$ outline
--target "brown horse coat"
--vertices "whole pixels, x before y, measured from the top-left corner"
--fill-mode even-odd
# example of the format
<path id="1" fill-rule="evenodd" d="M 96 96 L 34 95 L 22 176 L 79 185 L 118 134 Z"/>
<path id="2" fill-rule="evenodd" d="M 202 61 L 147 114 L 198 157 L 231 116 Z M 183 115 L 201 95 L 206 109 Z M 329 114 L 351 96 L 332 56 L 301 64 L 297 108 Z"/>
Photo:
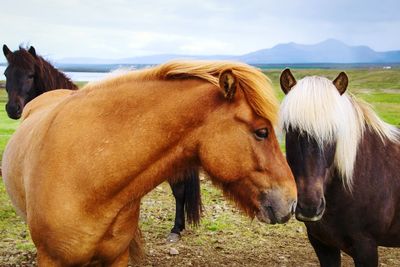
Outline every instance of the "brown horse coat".
<path id="1" fill-rule="evenodd" d="M 135 72 L 95 84 L 90 84 L 80 91 L 54 91 L 38 97 L 26 107 L 23 121 L 7 145 L 3 158 L 3 174 L 7 190 L 18 211 L 26 220 L 38 252 L 38 263 L 44 266 L 51 265 L 67 266 L 94 263 L 126 266 L 129 254 L 129 245 L 138 249 L 138 223 L 140 199 L 168 177 L 172 177 L 189 166 L 201 166 L 210 175 L 212 180 L 250 216 L 256 216 L 266 222 L 284 222 L 290 217 L 296 197 L 296 190 L 293 177 L 277 143 L 272 123 L 276 118 L 276 101 L 264 75 L 254 69 L 245 65 L 229 63 L 174 62 L 148 70 Z"/>

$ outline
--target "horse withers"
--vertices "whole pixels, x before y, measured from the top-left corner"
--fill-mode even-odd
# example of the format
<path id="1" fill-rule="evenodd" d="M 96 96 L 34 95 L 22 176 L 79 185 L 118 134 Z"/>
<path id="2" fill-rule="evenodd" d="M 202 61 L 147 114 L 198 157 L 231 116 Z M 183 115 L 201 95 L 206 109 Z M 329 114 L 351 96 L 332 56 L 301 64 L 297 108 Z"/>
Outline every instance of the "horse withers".
<path id="1" fill-rule="evenodd" d="M 319 259 L 321 266 L 341 266 L 340 250 L 344 251 L 352 257 L 356 266 L 378 266 L 377 246 L 400 246 L 400 174 L 399 170 L 400 154 L 400 130 L 382 121 L 368 104 L 345 92 L 348 84 L 348 76 L 342 72 L 333 82 L 324 77 L 312 76 L 297 81 L 288 69 L 281 74 L 281 87 L 286 95 L 280 109 L 280 123 L 286 134 L 286 149 L 287 159 L 295 177 L 298 191 L 298 202 L 296 210 L 296 218 L 305 222 L 309 239 Z"/>
<path id="2" fill-rule="evenodd" d="M 6 109 L 8 116 L 12 119 L 19 119 L 22 113 L 24 106 L 30 101 L 41 94 L 48 91 L 56 89 L 69 89 L 76 90 L 77 86 L 61 72 L 54 67 L 40 56 L 36 54 L 35 48 L 32 45 L 28 50 L 22 47 L 18 50 L 13 52 L 5 45 L 3 45 L 3 52 L 7 60 L 8 64 L 4 74 L 6 77 L 6 90 L 8 94 L 8 101 L 6 105 Z"/>
<path id="3" fill-rule="evenodd" d="M 117 266 L 127 266 L 129 255 L 136 257 L 141 247 L 138 224 L 140 203 L 142 197 L 169 177 L 178 177 L 181 172 L 193 167 L 201 167 L 208 173 L 212 181 L 248 215 L 267 223 L 283 223 L 289 219 L 295 205 L 297 194 L 294 179 L 277 141 L 273 126 L 277 116 L 277 102 L 267 78 L 259 70 L 244 64 L 225 62 L 184 62 L 176 61 L 149 69 L 129 73 L 100 82 L 86 85 L 83 90 L 64 92 L 68 95 L 47 101 L 47 97 L 57 98 L 55 91 L 41 95 L 27 105 L 24 111 L 22 122 L 8 143 L 3 155 L 2 168 L 7 191 L 18 212 L 26 219 L 34 243 L 37 249 L 39 266 L 53 265 L 68 266 L 95 263 Z"/>

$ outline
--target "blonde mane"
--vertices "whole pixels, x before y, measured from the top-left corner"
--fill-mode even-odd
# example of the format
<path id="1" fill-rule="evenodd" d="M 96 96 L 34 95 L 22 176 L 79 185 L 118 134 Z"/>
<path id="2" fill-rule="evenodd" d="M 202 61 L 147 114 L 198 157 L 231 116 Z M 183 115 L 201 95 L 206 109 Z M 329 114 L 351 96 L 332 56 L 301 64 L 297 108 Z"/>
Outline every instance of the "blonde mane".
<path id="1" fill-rule="evenodd" d="M 269 79 L 259 70 L 251 66 L 242 63 L 225 61 L 172 61 L 158 66 L 142 70 L 134 71 L 115 77 L 110 78 L 103 81 L 88 84 L 85 88 L 101 87 L 108 86 L 114 86 L 123 83 L 128 83 L 132 81 L 143 80 L 161 80 L 178 79 L 199 78 L 204 80 L 219 87 L 219 75 L 226 70 L 231 70 L 237 80 L 238 86 L 244 93 L 250 105 L 258 115 L 269 120 L 273 124 L 277 123 L 278 101 L 273 90 Z"/>
<path id="2" fill-rule="evenodd" d="M 381 138 L 383 142 L 389 140 L 393 142 L 400 142 L 400 131 L 395 127 L 381 120 L 373 110 L 370 105 L 358 99 L 353 95 L 345 93 L 341 96 L 331 81 L 324 77 L 310 76 L 302 79 L 292 88 L 283 101 L 280 110 L 280 128 L 285 131 L 290 127 L 294 128 L 311 135 L 321 147 L 328 142 L 336 142 L 336 150 L 334 163 L 342 178 L 344 186 L 351 190 L 352 186 L 353 171 L 357 153 L 358 145 L 367 127 Z"/>

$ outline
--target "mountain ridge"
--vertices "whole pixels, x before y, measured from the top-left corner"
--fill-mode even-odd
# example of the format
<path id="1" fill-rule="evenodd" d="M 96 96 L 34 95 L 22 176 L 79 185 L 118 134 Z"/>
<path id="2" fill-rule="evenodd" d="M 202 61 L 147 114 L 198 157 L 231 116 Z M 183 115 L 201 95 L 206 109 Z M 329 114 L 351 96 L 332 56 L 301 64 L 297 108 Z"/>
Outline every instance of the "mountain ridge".
<path id="1" fill-rule="evenodd" d="M 262 49 L 241 55 L 194 55 L 164 54 L 130 57 L 117 59 L 83 58 L 65 58 L 54 61 L 59 64 L 158 64 L 169 60 L 176 59 L 225 60 L 234 60 L 244 62 L 250 64 L 282 64 L 286 63 L 290 64 L 303 63 L 400 63 L 400 50 L 382 52 L 378 52 L 365 45 L 350 46 L 336 39 L 328 39 L 315 44 L 300 44 L 293 42 L 278 44 L 270 48 Z"/>

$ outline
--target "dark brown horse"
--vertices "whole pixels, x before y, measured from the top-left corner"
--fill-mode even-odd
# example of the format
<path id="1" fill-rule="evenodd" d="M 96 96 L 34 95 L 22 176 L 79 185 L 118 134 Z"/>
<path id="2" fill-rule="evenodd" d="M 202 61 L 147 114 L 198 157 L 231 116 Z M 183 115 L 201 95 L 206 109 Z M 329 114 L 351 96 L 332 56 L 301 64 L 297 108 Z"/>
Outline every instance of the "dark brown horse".
<path id="1" fill-rule="evenodd" d="M 33 46 L 27 49 L 21 47 L 17 50 L 13 52 L 5 45 L 3 45 L 3 51 L 9 65 L 5 71 L 6 79 L 6 88 L 8 95 L 8 102 L 6 105 L 6 110 L 9 117 L 13 119 L 19 119 L 25 105 L 30 101 L 45 92 L 61 88 L 75 90 L 78 88 L 65 74 L 54 67 L 53 65 L 37 54 Z M 196 225 L 199 223 L 202 209 L 200 192 L 199 173 L 198 169 L 191 169 L 184 172 L 183 179 L 174 179 L 178 182 L 170 183 L 176 203 L 176 209 L 175 222 L 170 234 L 166 239 L 173 242 L 179 240 L 180 233 L 185 227 L 185 212 L 189 223 Z"/>
<path id="2" fill-rule="evenodd" d="M 174 182 L 169 181 L 170 186 L 172 190 L 175 201 L 175 218 L 173 227 L 171 231 L 167 237 L 167 242 L 175 242 L 179 241 L 181 236 L 181 232 L 185 229 L 185 214 L 188 222 L 194 226 L 198 225 L 200 221 L 202 212 L 202 206 L 200 190 L 199 170 L 196 168 L 186 169 L 182 174 L 182 177 L 177 179 L 173 179 Z"/>
<path id="3" fill-rule="evenodd" d="M 6 88 L 8 95 L 8 102 L 6 105 L 6 109 L 8 116 L 12 119 L 19 119 L 25 105 L 31 100 L 45 92 L 60 88 L 76 90 L 77 86 L 68 78 L 40 56 L 37 55 L 33 45 L 27 50 L 21 47 L 17 50 L 13 52 L 5 45 L 3 45 L 3 52 L 8 62 L 8 66 L 5 71 L 6 81 Z"/>
<path id="4" fill-rule="evenodd" d="M 298 202 L 296 210 L 296 218 L 305 222 L 309 239 L 319 259 L 321 266 L 341 266 L 340 249 L 353 258 L 355 266 L 378 266 L 377 246 L 400 246 L 400 130 L 382 121 L 367 104 L 346 93 L 348 81 L 346 74 L 342 72 L 333 82 L 323 77 L 307 77 L 297 82 L 289 70 L 285 70 L 281 76 L 281 87 L 286 96 L 282 104 L 280 113 L 281 125 L 286 132 L 286 149 L 288 162 L 295 177 L 298 190 Z"/>

